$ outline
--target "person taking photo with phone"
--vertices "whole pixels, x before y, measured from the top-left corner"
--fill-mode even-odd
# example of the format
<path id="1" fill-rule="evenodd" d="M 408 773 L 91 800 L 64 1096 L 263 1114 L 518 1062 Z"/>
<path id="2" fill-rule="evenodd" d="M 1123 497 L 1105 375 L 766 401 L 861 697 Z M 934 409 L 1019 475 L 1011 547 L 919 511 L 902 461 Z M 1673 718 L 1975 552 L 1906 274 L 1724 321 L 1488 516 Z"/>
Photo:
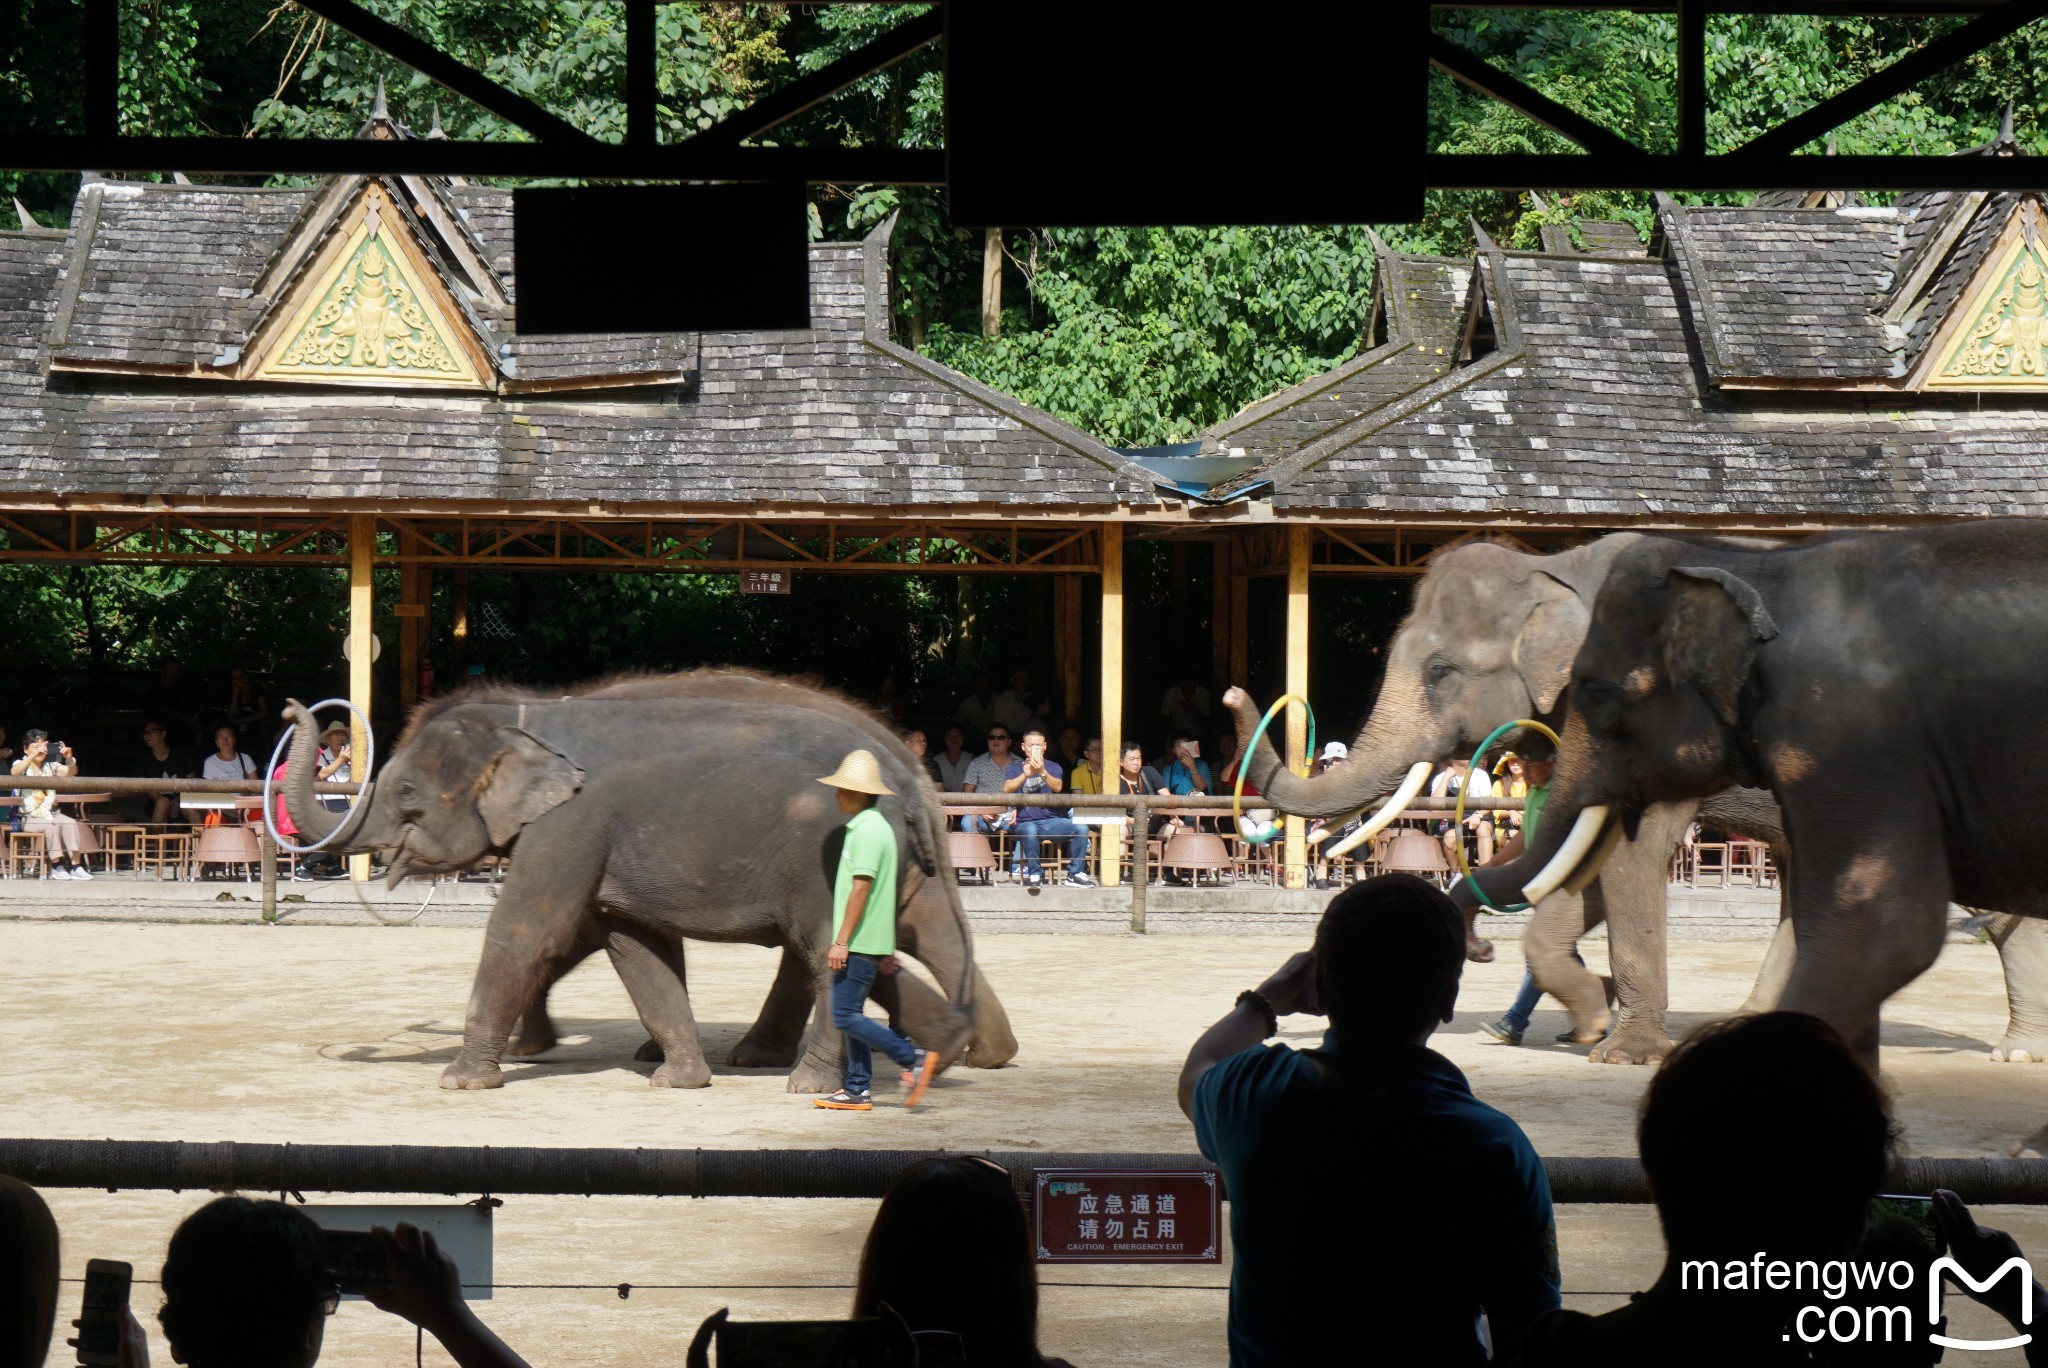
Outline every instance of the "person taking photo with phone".
<path id="1" fill-rule="evenodd" d="M 87 880 L 92 877 L 84 862 L 81 828 L 75 817 L 59 809 L 55 790 L 28 789 L 21 793 L 24 832 L 43 834 L 50 879 Z M 53 742 L 45 730 L 38 728 L 25 733 L 23 754 L 12 763 L 11 773 L 31 777 L 72 777 L 79 771 L 73 750 L 63 741 Z"/>
<path id="2" fill-rule="evenodd" d="M 836 771 L 816 781 L 836 790 L 839 809 L 848 814 L 834 888 L 834 937 L 826 958 L 832 977 L 830 1005 L 833 1025 L 845 1035 L 846 1063 L 842 1088 L 813 1101 L 818 1108 L 845 1111 L 871 1111 L 872 1053 L 878 1049 L 901 1067 L 907 1108 L 917 1106 L 941 1066 L 938 1054 L 865 1014 L 864 1007 L 878 976 L 895 973 L 898 853 L 896 832 L 876 806 L 879 797 L 893 795 L 872 752 L 860 748 L 846 754 Z"/>

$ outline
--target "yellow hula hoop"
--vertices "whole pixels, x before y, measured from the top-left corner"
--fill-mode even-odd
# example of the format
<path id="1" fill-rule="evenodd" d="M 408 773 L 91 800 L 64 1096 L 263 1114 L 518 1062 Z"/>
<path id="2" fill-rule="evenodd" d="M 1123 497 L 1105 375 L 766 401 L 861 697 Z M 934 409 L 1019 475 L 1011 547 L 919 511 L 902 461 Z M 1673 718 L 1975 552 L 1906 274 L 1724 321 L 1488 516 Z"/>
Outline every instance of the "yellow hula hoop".
<path id="1" fill-rule="evenodd" d="M 1314 723 L 1312 708 L 1303 696 L 1287 694 L 1279 698 L 1266 712 L 1237 763 L 1237 774 L 1233 789 L 1233 826 L 1242 821 L 1242 795 L 1248 762 L 1258 743 L 1274 719 L 1291 703 L 1299 703 L 1303 708 L 1307 725 L 1308 749 L 1313 750 Z M 1297 772 L 1303 777 L 1307 777 L 1309 766 L 1308 758 L 1305 754 Z M 1288 767 L 1286 757 L 1282 754 L 1282 767 Z"/>
<path id="2" fill-rule="evenodd" d="M 1483 740 L 1475 751 L 1470 764 L 1470 769 L 1477 769 L 1486 750 L 1504 733 L 1521 728 L 1531 729 L 1548 738 L 1555 747 L 1561 748 L 1561 741 L 1557 734 L 1546 725 L 1533 719 L 1521 719 L 1497 727 Z M 1475 881 L 1460 831 L 1455 846 L 1461 876 L 1470 883 L 1488 909 L 1494 911 L 1514 911 L 1522 908 L 1497 908 Z M 1453 823 L 1454 831 L 1462 827 L 1465 810 L 1465 802 L 1470 788 L 1469 777 L 1467 783 L 1460 786 L 1454 811 Z"/>

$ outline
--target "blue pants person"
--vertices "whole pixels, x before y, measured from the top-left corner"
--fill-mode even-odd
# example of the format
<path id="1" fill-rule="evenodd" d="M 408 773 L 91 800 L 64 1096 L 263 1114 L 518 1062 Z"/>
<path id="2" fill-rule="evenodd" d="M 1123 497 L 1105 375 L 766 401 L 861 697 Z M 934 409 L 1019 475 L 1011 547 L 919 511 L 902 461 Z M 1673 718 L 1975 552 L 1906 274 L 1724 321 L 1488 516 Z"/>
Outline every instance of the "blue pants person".
<path id="1" fill-rule="evenodd" d="M 919 1063 L 923 1052 L 907 1037 L 865 1014 L 863 1009 L 878 976 L 880 960 L 873 956 L 855 952 L 848 955 L 846 968 L 833 972 L 831 995 L 832 1025 L 844 1035 L 846 1047 L 845 1091 L 857 1095 L 868 1093 L 871 1085 L 873 1052 L 878 1049 L 906 1071 Z"/>
<path id="2" fill-rule="evenodd" d="M 1040 838 L 1066 839 L 1070 877 L 1086 877 L 1086 861 L 1091 847 L 1087 830 L 1067 817 L 1054 817 L 1018 823 L 1016 827 L 1017 838 L 1013 858 L 1013 872 L 1020 865 L 1026 866 L 1030 875 L 1041 876 Z"/>
<path id="3" fill-rule="evenodd" d="M 1543 990 L 1537 986 L 1531 971 L 1525 968 L 1522 984 L 1516 998 L 1501 1020 L 1519 1033 L 1527 1030 L 1534 1011 L 1543 995 Z M 1575 949 L 1571 956 L 1583 967 L 1584 962 Z"/>

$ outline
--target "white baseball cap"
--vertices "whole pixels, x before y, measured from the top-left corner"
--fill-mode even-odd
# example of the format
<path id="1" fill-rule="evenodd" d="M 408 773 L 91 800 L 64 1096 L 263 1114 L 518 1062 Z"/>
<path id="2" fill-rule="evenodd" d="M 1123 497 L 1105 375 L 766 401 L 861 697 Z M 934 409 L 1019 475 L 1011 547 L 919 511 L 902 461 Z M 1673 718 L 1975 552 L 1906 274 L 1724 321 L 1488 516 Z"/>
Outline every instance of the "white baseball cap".
<path id="1" fill-rule="evenodd" d="M 1348 748 L 1344 743 L 1336 741 L 1330 741 L 1323 747 L 1320 758 L 1324 761 L 1348 759 Z"/>

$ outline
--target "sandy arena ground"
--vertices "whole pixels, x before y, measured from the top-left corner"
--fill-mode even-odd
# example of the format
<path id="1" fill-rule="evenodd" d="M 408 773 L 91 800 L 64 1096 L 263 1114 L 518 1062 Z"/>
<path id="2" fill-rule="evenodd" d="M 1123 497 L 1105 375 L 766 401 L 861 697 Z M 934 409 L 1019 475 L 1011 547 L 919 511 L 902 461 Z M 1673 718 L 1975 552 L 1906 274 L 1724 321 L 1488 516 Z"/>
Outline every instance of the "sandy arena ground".
<path id="1" fill-rule="evenodd" d="M 1173 1102 L 1173 1078 L 1192 1038 L 1299 943 L 1282 935 L 983 934 L 979 949 L 1024 1045 L 1012 1068 L 946 1075 L 920 1113 L 824 1114 L 786 1092 L 778 1075 L 715 1064 L 749 1024 L 774 969 L 770 953 L 748 947 L 692 946 L 691 989 L 718 1080 L 706 1091 L 652 1090 L 630 1053 L 643 1037 L 620 985 L 600 957 L 565 981 L 554 999 L 565 1042 L 548 1061 L 515 1065 L 500 1092 L 442 1093 L 434 1080 L 456 1049 L 481 929 L 0 922 L 0 1020 L 9 1066 L 0 1086 L 7 1135 L 348 1143 L 918 1147 L 1189 1152 L 1194 1140 Z M 871 1206 L 852 1202 L 511 1197 L 497 1216 L 497 1297 L 482 1312 L 537 1364 L 677 1361 L 701 1317 L 725 1305 L 740 1319 L 842 1315 Z M 1931 972 L 1891 1004 L 1883 1055 L 1910 1153 L 1991 1155 L 2048 1116 L 2048 1067 L 1991 1065 L 1985 1054 L 2004 1027 L 2002 979 L 1989 945 L 1952 945 Z M 1645 1070 L 1593 1066 L 1562 1046 L 1501 1047 L 1476 1028 L 1510 1001 L 1521 971 L 1516 944 L 1503 941 L 1500 963 L 1470 968 L 1458 1018 L 1433 1043 L 1468 1073 L 1479 1095 L 1516 1116 L 1543 1154 L 1628 1154 Z M 1227 1267 L 1047 1269 L 1043 1346 L 1083 1366 L 1221 1363 Z M 1660 1257 L 1649 1209 L 1577 1207 L 1560 1212 L 1567 1304 L 1598 1311 L 1648 1280 Z M 126 1259 L 153 1281 L 170 1229 L 203 1195 L 50 1191 L 74 1277 L 89 1256 Z M 1762 941 L 1679 941 L 1672 944 L 1674 1032 L 1740 1002 L 1763 955 Z M 354 1303 L 332 1323 L 323 1364 L 391 1364 L 410 1354 L 410 1328 Z M 2012 1208 L 1993 1213 L 2033 1253 L 2048 1253 L 2048 1212 Z M 1951 1297 L 1952 1333 L 1988 1336 L 1992 1327 Z M 1547 1043 L 1566 1019 L 1547 1002 L 1529 1037 Z M 1312 1044 L 1313 1023 L 1295 1018 L 1283 1038 Z M 136 1306 L 154 1311 L 155 1288 L 138 1281 Z"/>

